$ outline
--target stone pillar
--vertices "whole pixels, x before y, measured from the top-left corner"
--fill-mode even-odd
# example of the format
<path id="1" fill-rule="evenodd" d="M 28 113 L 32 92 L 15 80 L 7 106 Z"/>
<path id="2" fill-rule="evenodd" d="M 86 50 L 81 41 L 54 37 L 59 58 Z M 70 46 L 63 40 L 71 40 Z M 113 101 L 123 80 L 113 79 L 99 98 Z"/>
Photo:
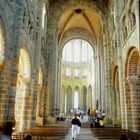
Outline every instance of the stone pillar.
<path id="1" fill-rule="evenodd" d="M 12 68 L 12 66 L 11 68 L 12 64 L 10 60 L 9 61 L 7 60 L 4 65 L 4 67 L 0 72 L 0 113 L 1 111 L 0 115 L 1 113 L 0 118 L 0 124 L 2 127 L 3 123 L 3 122 L 7 121 L 7 116 L 8 114 L 7 115 L 9 105 L 7 104 L 9 101 L 10 97 L 9 96 L 11 95 L 8 95 L 8 86 L 10 74 L 10 72 Z M 10 120 L 14 121 L 15 117 L 14 115 L 14 111 L 12 110 L 13 111 L 9 113 L 9 116 L 13 116 L 12 117 L 11 119 L 9 117 L 8 121 L 10 119 Z M 12 97 L 13 99 L 14 102 L 14 96 Z"/>
<path id="2" fill-rule="evenodd" d="M 137 39 L 138 45 L 139 43 L 140 35 L 139 37 L 140 34 L 139 33 L 140 29 L 139 28 L 140 25 L 139 20 L 139 15 L 140 17 L 139 13 L 139 9 L 140 11 L 139 6 L 139 0 L 135 0 L 134 3 L 135 1 L 135 9 L 136 23 L 136 27 L 137 33 L 137 37 L 138 41 Z M 139 46 L 139 53 L 140 51 L 140 44 Z"/>
<path id="3" fill-rule="evenodd" d="M 138 132 L 139 134 L 139 132 L 140 128 L 139 130 L 140 119 L 139 115 L 140 107 L 140 102 L 139 104 L 140 98 L 140 92 L 139 94 L 140 88 L 140 78 L 139 78 L 135 76 L 134 77 L 130 77 L 128 80 L 130 85 L 130 97 L 131 103 L 132 119 L 132 129 L 134 132 Z"/>
<path id="4" fill-rule="evenodd" d="M 62 92 L 61 87 L 61 56 L 59 51 L 58 60 L 57 58 L 58 63 L 57 61 L 58 65 L 58 69 L 57 67 L 58 72 L 56 73 L 58 73 L 57 77 L 58 75 L 57 82 L 57 90 L 58 94 L 57 92 L 58 97 L 57 95 L 57 100 L 58 114 L 60 111 L 61 103 L 64 102 L 60 100 L 64 98 L 62 97 L 61 99 L 61 96 L 63 96 L 63 94 L 59 92 Z"/>
<path id="5" fill-rule="evenodd" d="M 82 110 L 83 108 L 83 96 L 82 89 L 80 89 L 80 94 L 79 105 Z"/>
<path id="6" fill-rule="evenodd" d="M 128 79 L 125 79 L 125 89 L 126 103 L 126 129 L 132 130 L 132 125 L 131 127 L 132 121 L 132 117 L 131 104 L 130 92 L 130 88 L 129 84 Z"/>
<path id="7" fill-rule="evenodd" d="M 43 116 L 44 116 L 43 112 L 41 113 L 41 109 L 42 109 L 41 97 L 43 93 L 42 93 L 42 85 L 38 85 L 38 95 L 37 95 L 37 101 L 36 101 L 37 107 L 36 107 L 36 125 L 43 125 Z M 43 108 L 44 109 L 44 108 Z M 41 115 L 42 114 L 42 115 Z"/>
<path id="8" fill-rule="evenodd" d="M 15 99 L 16 87 L 18 68 L 18 62 L 17 64 L 19 53 L 19 48 L 21 31 L 22 25 L 23 13 L 23 9 L 24 9 L 22 1 L 15 0 L 13 3 L 14 3 L 14 12 L 13 17 L 11 17 L 13 24 L 13 26 L 11 26 L 11 31 L 10 38 L 8 38 L 9 43 L 8 44 L 10 45 L 6 48 L 10 49 L 7 51 L 11 54 L 7 56 L 6 57 L 5 55 L 6 59 L 3 69 L 3 70 L 0 74 L 1 74 L 0 77 L 1 77 L 0 82 L 0 101 L 1 107 L 0 111 L 2 110 L 0 118 L 0 123 L 6 122 L 8 121 L 13 123 L 14 125 L 15 121 L 14 110 Z"/>
<path id="9" fill-rule="evenodd" d="M 125 71 L 121 68 L 123 68 L 122 58 L 122 54 L 121 49 L 122 51 L 120 39 L 121 35 L 120 32 L 119 17 L 119 5 L 118 1 L 114 1 L 115 8 L 114 11 L 115 12 L 114 15 L 114 22 L 116 30 L 116 43 L 118 59 L 118 66 L 119 70 L 118 68 L 119 72 L 118 70 L 119 74 L 119 81 L 120 85 L 119 83 L 120 95 L 120 103 L 121 115 L 120 113 L 121 117 L 122 127 L 124 130 L 126 127 L 126 112 L 125 114 L 126 110 L 126 98 L 124 94 L 124 83 L 123 79 L 124 75 L 123 71 Z"/>
<path id="10" fill-rule="evenodd" d="M 104 82 L 105 80 L 104 85 L 104 96 L 103 94 L 104 98 L 104 106 L 103 110 L 107 113 L 108 113 L 108 108 L 107 110 L 108 106 L 107 104 L 108 102 L 108 96 L 107 98 L 108 93 L 107 84 L 107 79 L 106 81 L 107 75 L 106 76 L 107 71 L 106 73 L 107 69 L 106 58 L 107 54 L 105 53 L 107 53 L 106 49 L 107 47 L 105 35 L 104 36 L 104 45 L 103 43 L 104 47 L 104 61 L 103 59 L 104 63 L 104 67 L 103 67 L 105 75 L 104 73 Z"/>
<path id="11" fill-rule="evenodd" d="M 23 82 L 21 86 L 21 89 L 18 90 L 19 93 L 15 93 L 18 94 L 18 98 L 17 96 L 18 99 L 16 104 L 18 107 L 18 112 L 15 113 L 19 113 L 15 115 L 17 116 L 15 117 L 17 117 L 16 120 L 16 129 L 21 132 L 25 130 L 26 128 L 30 128 L 28 122 L 29 124 L 28 120 L 29 122 L 28 118 L 30 117 L 29 111 L 30 111 L 29 92 L 29 81 L 26 79 L 22 78 L 22 82 Z M 22 91 L 19 91 L 20 90 Z"/>
<path id="12" fill-rule="evenodd" d="M 104 43 L 104 48 L 105 52 L 104 50 L 105 59 L 104 57 L 105 61 L 105 90 L 106 98 L 105 96 L 106 100 L 106 111 L 107 115 L 111 115 L 111 94 L 110 96 L 111 92 L 110 94 L 111 90 L 111 81 L 110 77 L 111 79 L 110 75 L 111 77 L 110 66 L 110 51 L 109 46 L 110 48 L 109 43 L 109 36 L 108 38 L 109 34 L 108 36 L 108 31 L 106 31 L 105 37 L 104 40 L 105 38 Z"/>
<path id="13" fill-rule="evenodd" d="M 50 25 L 50 28 L 48 30 L 49 35 L 48 36 L 49 39 L 48 44 L 48 49 L 47 49 L 49 57 L 49 58 L 50 59 L 45 61 L 49 61 L 49 75 L 50 87 L 49 91 L 51 103 L 50 108 L 51 106 L 51 114 L 54 115 L 55 115 L 55 111 L 54 110 L 56 109 L 57 105 L 58 90 L 57 92 L 58 89 L 57 86 L 58 88 L 58 83 L 56 82 L 58 82 L 57 78 L 58 78 L 58 64 L 57 62 L 58 56 L 57 52 L 58 53 L 57 35 L 56 27 L 58 26 L 54 24 L 56 23 L 52 23 L 52 25 Z"/>

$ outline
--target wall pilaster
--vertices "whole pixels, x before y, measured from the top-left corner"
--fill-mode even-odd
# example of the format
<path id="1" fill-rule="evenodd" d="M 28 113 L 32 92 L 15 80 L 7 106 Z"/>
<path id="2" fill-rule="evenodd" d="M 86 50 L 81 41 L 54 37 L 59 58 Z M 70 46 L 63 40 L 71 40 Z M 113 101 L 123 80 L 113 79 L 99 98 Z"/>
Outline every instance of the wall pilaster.
<path id="1" fill-rule="evenodd" d="M 124 93 L 124 76 L 123 69 L 121 68 L 125 68 L 123 66 L 122 58 L 122 54 L 121 50 L 123 50 L 119 47 L 121 47 L 121 43 L 120 39 L 121 35 L 120 32 L 119 17 L 119 6 L 118 1 L 114 1 L 114 5 L 116 5 L 114 11 L 115 12 L 114 15 L 114 22 L 116 30 L 116 44 L 117 50 L 118 60 L 119 80 L 120 97 L 121 116 L 122 128 L 124 128 L 125 130 L 126 126 L 126 97 Z"/>

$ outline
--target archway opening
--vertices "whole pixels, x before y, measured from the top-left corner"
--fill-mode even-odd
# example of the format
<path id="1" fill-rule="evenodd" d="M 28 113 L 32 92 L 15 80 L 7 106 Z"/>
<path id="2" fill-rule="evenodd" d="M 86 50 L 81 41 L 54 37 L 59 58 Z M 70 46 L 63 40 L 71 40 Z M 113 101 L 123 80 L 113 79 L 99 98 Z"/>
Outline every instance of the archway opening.
<path id="1" fill-rule="evenodd" d="M 80 39 L 75 39 L 68 41 L 64 46 L 62 51 L 61 68 L 61 88 L 63 84 L 64 85 L 70 85 L 72 89 L 73 93 L 73 104 L 72 108 L 74 108 L 74 109 L 79 107 L 82 109 L 86 110 L 86 107 L 88 106 L 87 102 L 88 101 L 83 101 L 83 100 L 87 100 L 87 95 L 82 101 L 83 94 L 79 91 L 82 89 L 83 83 L 88 86 L 91 85 L 93 85 L 94 77 L 94 68 L 93 49 L 91 45 L 91 44 L 84 40 Z M 90 95 L 89 98 L 92 98 L 92 92 L 93 92 L 90 87 L 89 90 Z M 91 99 L 89 104 L 90 106 L 92 105 L 92 101 Z M 87 106 L 86 104 L 85 106 L 83 106 L 83 102 L 86 102 Z M 64 96 L 61 90 L 61 95 L 60 98 L 62 98 L 61 96 Z M 74 88 L 78 86 L 78 90 Z M 67 100 L 68 102 L 68 93 L 67 95 Z M 67 104 L 69 103 L 65 103 Z"/>
<path id="2" fill-rule="evenodd" d="M 140 103 L 140 85 L 140 79 L 139 75 L 140 69 L 140 56 L 138 50 L 134 47 L 132 47 L 129 52 L 126 64 L 126 80 L 125 84 L 126 96 L 127 112 L 127 121 L 128 129 L 130 129 L 136 132 L 139 132 L 140 130 L 138 123 L 139 125 L 140 123 L 140 118 L 138 114 L 139 111 L 140 113 L 140 107 L 139 109 Z M 134 113 L 135 115 L 135 116 L 133 115 Z"/>

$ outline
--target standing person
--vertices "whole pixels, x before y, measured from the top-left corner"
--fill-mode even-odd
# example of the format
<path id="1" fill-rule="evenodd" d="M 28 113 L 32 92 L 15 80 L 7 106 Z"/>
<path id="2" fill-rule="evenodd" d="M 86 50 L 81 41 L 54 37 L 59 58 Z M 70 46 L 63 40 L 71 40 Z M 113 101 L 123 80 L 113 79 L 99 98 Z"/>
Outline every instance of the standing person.
<path id="1" fill-rule="evenodd" d="M 104 119 L 102 118 L 100 118 L 99 125 L 100 123 L 100 128 L 104 128 Z"/>
<path id="2" fill-rule="evenodd" d="M 77 134 L 81 134 L 80 133 L 81 124 L 80 117 L 78 117 L 79 121 L 78 125 L 78 129 Z"/>
<path id="3" fill-rule="evenodd" d="M 72 139 L 75 140 L 77 138 L 78 130 L 78 125 L 80 122 L 78 118 L 77 120 L 77 114 L 75 114 L 75 116 L 72 120 L 71 122 L 72 126 Z"/>

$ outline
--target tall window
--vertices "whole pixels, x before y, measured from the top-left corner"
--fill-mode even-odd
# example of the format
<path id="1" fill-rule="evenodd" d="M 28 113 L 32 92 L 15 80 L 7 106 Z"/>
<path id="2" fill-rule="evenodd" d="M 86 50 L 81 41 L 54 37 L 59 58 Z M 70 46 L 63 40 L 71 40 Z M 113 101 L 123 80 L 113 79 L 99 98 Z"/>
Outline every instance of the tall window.
<path id="1" fill-rule="evenodd" d="M 74 62 L 80 62 L 80 41 L 79 40 L 75 40 L 74 43 L 74 47 L 73 45 L 74 49 Z"/>
<path id="2" fill-rule="evenodd" d="M 63 60 L 68 62 L 72 62 L 72 50 L 71 43 L 70 42 L 66 44 L 63 50 L 62 57 Z"/>
<path id="3" fill-rule="evenodd" d="M 91 45 L 87 42 L 83 40 L 79 39 L 74 39 L 72 40 L 65 44 L 65 45 L 62 52 L 62 60 L 69 62 L 79 63 L 84 62 L 91 61 L 93 58 L 93 51 Z"/>
<path id="4" fill-rule="evenodd" d="M 74 97 L 74 108 L 78 108 L 79 104 L 78 92 L 76 91 L 75 90 Z"/>
<path id="5" fill-rule="evenodd" d="M 42 13 L 42 27 L 44 30 L 45 21 L 46 9 L 45 4 L 43 4 Z"/>
<path id="6" fill-rule="evenodd" d="M 4 53 L 4 38 L 2 28 L 0 24 L 0 58 L 3 57 Z"/>
<path id="7" fill-rule="evenodd" d="M 78 77 L 79 75 L 79 69 L 75 69 L 75 76 Z"/>

